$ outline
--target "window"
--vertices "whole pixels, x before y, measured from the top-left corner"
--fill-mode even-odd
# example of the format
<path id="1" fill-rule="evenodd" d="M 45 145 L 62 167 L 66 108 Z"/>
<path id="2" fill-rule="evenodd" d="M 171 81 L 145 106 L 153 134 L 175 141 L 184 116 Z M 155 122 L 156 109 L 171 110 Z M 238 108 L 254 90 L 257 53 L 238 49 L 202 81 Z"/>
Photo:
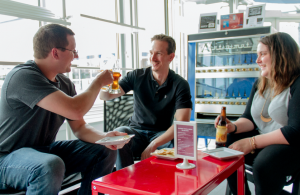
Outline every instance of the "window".
<path id="1" fill-rule="evenodd" d="M 146 30 L 139 33 L 139 61 L 140 67 L 145 67 L 149 65 L 150 65 L 149 58 L 149 52 L 151 48 L 151 39 L 154 35 L 159 34 L 165 34 L 165 29 L 164 8 L 164 1 L 162 0 L 153 0 L 149 1 L 138 1 L 138 12 L 139 16 L 138 20 L 139 26 L 143 26 Z"/>
<path id="2" fill-rule="evenodd" d="M 176 73 L 181 75 L 183 78 L 187 78 L 187 38 L 186 38 L 188 34 L 194 34 L 198 33 L 199 18 L 201 13 L 207 13 L 218 12 L 218 17 L 221 15 L 229 14 L 229 8 L 228 4 L 223 2 L 219 3 L 210 4 L 204 5 L 206 4 L 197 4 L 194 2 L 186 2 L 178 0 L 174 0 L 169 3 L 170 11 L 169 15 L 170 31 L 170 35 L 175 39 L 177 48 L 176 50 L 175 57 L 172 64 L 172 68 Z"/>
<path id="3" fill-rule="evenodd" d="M 35 6 L 38 6 L 38 1 L 36 0 L 13 0 L 16 2 L 22 3 Z"/>
<path id="4" fill-rule="evenodd" d="M 83 1 L 79 0 L 66 0 L 66 15 L 69 16 L 76 17 L 80 15 L 80 14 L 84 14 L 96 17 L 102 18 L 107 20 L 116 21 L 115 6 L 115 0 L 87 0 Z M 59 3 L 54 3 L 55 6 L 59 5 Z M 47 0 L 48 3 L 48 1 L 53 1 L 51 0 Z"/>
<path id="5" fill-rule="evenodd" d="M 1 48 L 0 46 L 0 51 L 2 55 L 0 55 L 0 61 L 5 61 L 24 62 L 30 59 L 33 59 L 33 47 L 32 38 L 35 33 L 39 27 L 39 22 L 37 21 L 27 19 L 23 19 L 10 16 L 0 15 L 0 27 L 1 31 L 0 42 Z"/>
<path id="6" fill-rule="evenodd" d="M 280 32 L 284 32 L 290 34 L 298 44 L 299 47 L 300 45 L 300 36 L 299 38 L 300 30 L 300 23 L 296 22 L 280 22 L 279 25 L 280 25 L 279 28 Z"/>
<path id="7" fill-rule="evenodd" d="M 1 89 L 5 78 L 7 74 L 13 67 L 10 62 L 18 62 L 22 63 L 28 60 L 33 59 L 33 47 L 32 38 L 39 26 L 39 22 L 32 20 L 19 18 L 10 16 L 0 15 L 0 27 L 1 31 L 0 42 L 1 48 L 0 46 L 0 51 L 2 55 L 0 55 L 0 89 Z"/>
<path id="8" fill-rule="evenodd" d="M 63 11 L 62 0 L 40 0 L 41 4 L 41 7 L 44 7 L 49 10 L 54 14 L 55 14 L 56 17 L 63 18 Z"/>

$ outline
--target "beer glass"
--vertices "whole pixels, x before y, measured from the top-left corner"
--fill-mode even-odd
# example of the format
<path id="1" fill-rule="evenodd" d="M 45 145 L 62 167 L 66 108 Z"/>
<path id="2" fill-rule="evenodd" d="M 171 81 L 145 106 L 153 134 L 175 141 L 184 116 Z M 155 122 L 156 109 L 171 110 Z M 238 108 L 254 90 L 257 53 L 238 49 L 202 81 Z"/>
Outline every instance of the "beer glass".
<path id="1" fill-rule="evenodd" d="M 105 70 L 112 70 L 112 62 L 109 61 L 111 60 L 106 60 L 106 62 L 105 60 L 101 66 L 100 64 L 100 72 L 103 72 Z M 101 89 L 101 91 L 107 92 L 108 90 L 109 92 L 110 86 L 111 85 L 105 85 L 107 86 L 103 86 Z"/>
<path id="2" fill-rule="evenodd" d="M 118 65 L 118 60 L 116 60 L 116 64 L 115 62 L 112 72 L 113 70 L 113 78 L 114 78 L 113 82 L 110 86 L 110 88 L 109 93 L 113 94 L 117 94 L 121 93 L 121 90 L 119 88 L 119 79 L 121 75 L 120 72 L 119 63 Z"/>

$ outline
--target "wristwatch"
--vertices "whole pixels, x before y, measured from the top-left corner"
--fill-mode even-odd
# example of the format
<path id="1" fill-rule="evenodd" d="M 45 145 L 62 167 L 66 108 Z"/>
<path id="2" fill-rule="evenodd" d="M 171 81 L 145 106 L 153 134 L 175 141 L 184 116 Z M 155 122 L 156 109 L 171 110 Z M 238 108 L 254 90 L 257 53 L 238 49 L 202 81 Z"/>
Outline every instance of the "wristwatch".
<path id="1" fill-rule="evenodd" d="M 231 134 L 235 134 L 237 131 L 237 126 L 233 123 L 231 123 L 235 126 L 235 130 L 232 132 L 229 133 Z"/>

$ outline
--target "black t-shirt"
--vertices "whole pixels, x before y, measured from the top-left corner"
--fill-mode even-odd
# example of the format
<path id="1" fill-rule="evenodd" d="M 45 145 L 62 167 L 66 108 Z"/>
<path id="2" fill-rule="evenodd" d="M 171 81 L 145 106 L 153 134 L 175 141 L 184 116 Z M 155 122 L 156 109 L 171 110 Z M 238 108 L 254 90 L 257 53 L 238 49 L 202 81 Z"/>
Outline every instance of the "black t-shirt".
<path id="1" fill-rule="evenodd" d="M 165 131 L 172 125 L 174 117 L 175 111 L 182 108 L 192 108 L 190 89 L 188 82 L 179 75 L 174 72 L 173 70 L 169 70 L 168 76 L 165 82 L 160 86 L 158 85 L 157 81 L 153 78 L 151 66 L 150 68 L 138 69 L 127 73 L 127 74 L 119 83 L 125 93 L 129 92 L 130 90 L 134 90 L 134 111 L 133 116 L 129 119 L 129 126 L 133 128 L 144 130 L 161 131 Z"/>
<path id="2" fill-rule="evenodd" d="M 17 66 L 12 70 L 7 75 L 2 88 L 0 104 L 0 156 L 23 147 L 44 146 L 48 145 L 55 141 L 56 134 L 64 121 L 65 117 L 58 115 L 35 105 L 41 100 L 48 95 L 58 90 L 60 90 L 70 96 L 76 95 L 74 84 L 65 76 L 62 74 L 58 74 L 56 78 L 58 82 L 53 82 L 47 79 L 40 70 L 34 61 L 29 61 L 24 64 L 21 64 Z"/>

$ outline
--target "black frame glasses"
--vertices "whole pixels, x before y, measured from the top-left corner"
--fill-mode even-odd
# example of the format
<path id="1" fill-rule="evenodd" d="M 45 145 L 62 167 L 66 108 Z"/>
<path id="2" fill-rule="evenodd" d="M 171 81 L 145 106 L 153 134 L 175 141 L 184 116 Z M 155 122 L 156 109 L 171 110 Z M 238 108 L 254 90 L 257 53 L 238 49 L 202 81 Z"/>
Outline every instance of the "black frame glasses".
<path id="1" fill-rule="evenodd" d="M 78 50 L 70 50 L 66 48 L 60 47 L 56 47 L 57 49 L 61 49 L 71 51 L 76 57 L 78 54 Z"/>

